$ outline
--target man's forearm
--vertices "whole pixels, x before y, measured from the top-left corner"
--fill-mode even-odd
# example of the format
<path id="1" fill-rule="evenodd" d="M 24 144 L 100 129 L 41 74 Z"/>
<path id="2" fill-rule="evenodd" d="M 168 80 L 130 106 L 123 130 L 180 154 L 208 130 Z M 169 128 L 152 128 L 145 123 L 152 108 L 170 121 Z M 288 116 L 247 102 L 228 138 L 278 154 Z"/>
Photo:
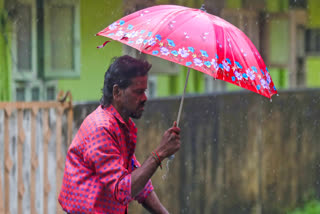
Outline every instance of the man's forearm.
<path id="1" fill-rule="evenodd" d="M 154 191 L 153 190 L 145 200 L 143 203 L 143 206 L 150 212 L 154 214 L 168 214 L 168 212 L 164 206 L 161 203 L 159 199 Z"/>
<path id="2" fill-rule="evenodd" d="M 131 197 L 134 198 L 138 193 L 142 191 L 143 187 L 144 188 L 148 181 L 152 176 L 157 169 L 158 168 L 158 164 L 155 159 L 151 156 L 149 156 L 140 167 L 134 170 L 131 175 Z"/>

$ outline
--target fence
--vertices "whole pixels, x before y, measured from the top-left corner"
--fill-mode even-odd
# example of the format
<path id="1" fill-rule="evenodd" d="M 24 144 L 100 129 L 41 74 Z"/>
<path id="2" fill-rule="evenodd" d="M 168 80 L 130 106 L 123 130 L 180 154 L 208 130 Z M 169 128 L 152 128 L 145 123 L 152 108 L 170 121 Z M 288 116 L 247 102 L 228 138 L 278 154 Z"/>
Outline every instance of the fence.
<path id="1" fill-rule="evenodd" d="M 73 111 L 71 94 L 68 91 L 64 96 L 63 92 L 59 92 L 57 101 L 41 102 L 20 102 L 0 103 L 0 198 L 0 213 L 8 214 L 11 213 L 29 213 L 33 214 L 40 213 L 63 213 L 56 199 L 59 192 L 62 180 L 67 142 L 71 142 L 72 132 Z"/>

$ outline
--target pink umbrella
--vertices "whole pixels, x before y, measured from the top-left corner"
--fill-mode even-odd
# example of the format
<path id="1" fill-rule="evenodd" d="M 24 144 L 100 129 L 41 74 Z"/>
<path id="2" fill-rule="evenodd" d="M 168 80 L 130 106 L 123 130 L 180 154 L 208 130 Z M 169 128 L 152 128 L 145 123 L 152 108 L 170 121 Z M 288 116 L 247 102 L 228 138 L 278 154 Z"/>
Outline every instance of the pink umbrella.
<path id="1" fill-rule="evenodd" d="M 159 57 L 189 67 L 185 87 L 186 89 L 190 68 L 200 71 L 213 77 L 239 86 L 269 98 L 277 92 L 267 68 L 263 60 L 255 47 L 248 37 L 240 30 L 226 21 L 216 16 L 209 14 L 203 9 L 194 9 L 186 7 L 173 5 L 161 5 L 147 8 L 128 15 L 113 23 L 96 35 L 108 37 L 130 46 L 144 53 Z M 184 89 L 177 120 L 179 122 L 185 91 Z"/>

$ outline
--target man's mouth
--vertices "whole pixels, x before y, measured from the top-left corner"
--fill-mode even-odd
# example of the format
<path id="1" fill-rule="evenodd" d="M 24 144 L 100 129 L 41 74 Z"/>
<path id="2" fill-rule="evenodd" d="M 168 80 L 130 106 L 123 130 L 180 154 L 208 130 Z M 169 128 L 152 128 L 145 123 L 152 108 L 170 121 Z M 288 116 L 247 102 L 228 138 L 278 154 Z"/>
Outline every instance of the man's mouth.
<path id="1" fill-rule="evenodd" d="M 140 110 L 144 111 L 144 105 L 140 105 L 139 107 L 139 111 Z"/>

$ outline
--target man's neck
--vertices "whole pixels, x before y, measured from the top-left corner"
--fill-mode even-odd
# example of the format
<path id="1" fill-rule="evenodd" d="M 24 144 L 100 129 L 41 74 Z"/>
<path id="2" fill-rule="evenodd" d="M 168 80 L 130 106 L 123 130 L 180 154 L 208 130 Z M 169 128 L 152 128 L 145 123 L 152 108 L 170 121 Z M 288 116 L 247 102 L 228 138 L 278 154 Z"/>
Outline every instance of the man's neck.
<path id="1" fill-rule="evenodd" d="M 127 116 L 127 115 L 121 106 L 117 105 L 116 103 L 112 102 L 113 107 L 115 108 L 120 115 L 122 117 L 123 121 L 127 123 L 129 120 L 129 116 Z"/>

